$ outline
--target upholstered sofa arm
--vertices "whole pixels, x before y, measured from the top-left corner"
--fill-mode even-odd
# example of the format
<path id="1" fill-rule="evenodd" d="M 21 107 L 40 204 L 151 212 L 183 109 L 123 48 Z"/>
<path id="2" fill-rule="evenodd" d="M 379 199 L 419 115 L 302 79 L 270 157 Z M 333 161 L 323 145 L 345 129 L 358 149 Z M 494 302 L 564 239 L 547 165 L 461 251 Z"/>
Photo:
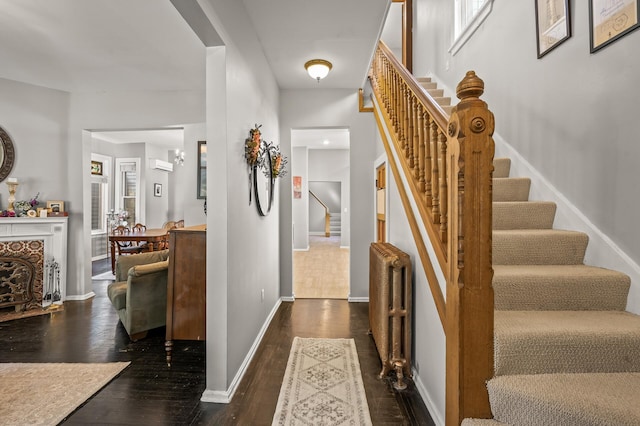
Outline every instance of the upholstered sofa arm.
<path id="1" fill-rule="evenodd" d="M 115 276 L 116 274 L 116 282 L 123 281 L 127 281 L 129 269 L 135 266 L 153 263 L 167 260 L 169 255 L 169 249 L 163 250 L 131 255 L 122 255 L 117 258 Z"/>
<path id="2" fill-rule="evenodd" d="M 168 269 L 168 259 L 163 261 L 145 264 L 139 264 L 134 266 L 129 269 L 128 274 L 129 277 L 140 277 L 145 275 L 152 274 L 158 272 L 162 272 L 166 273 Z"/>

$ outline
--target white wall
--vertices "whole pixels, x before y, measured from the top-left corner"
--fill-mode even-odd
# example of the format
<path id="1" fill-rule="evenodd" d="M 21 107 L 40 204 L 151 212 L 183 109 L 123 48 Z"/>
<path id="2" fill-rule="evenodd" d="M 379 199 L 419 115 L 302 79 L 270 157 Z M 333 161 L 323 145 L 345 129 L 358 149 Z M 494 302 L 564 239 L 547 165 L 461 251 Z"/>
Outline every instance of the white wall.
<path id="1" fill-rule="evenodd" d="M 208 0 L 199 2 L 224 43 L 224 47 L 209 47 L 207 55 L 207 125 L 208 163 L 207 177 L 208 199 L 215 199 L 215 205 L 208 204 L 207 227 L 207 388 L 204 395 L 224 397 L 237 384 L 238 376 L 265 322 L 279 301 L 279 192 L 276 187 L 274 203 L 269 216 L 259 217 L 255 203 L 249 204 L 248 167 L 244 158 L 244 143 L 255 124 L 261 124 L 263 140 L 278 142 L 280 138 L 278 118 L 278 88 L 242 2 L 228 2 Z"/>
<path id="2" fill-rule="evenodd" d="M 293 250 L 309 250 L 309 225 L 308 221 L 309 215 L 309 196 L 308 187 L 309 183 L 308 164 L 309 149 L 305 147 L 293 147 L 290 164 L 291 170 L 291 176 L 300 176 L 302 181 L 301 192 L 301 198 L 296 199 L 292 199 L 292 218 Z"/>
<path id="3" fill-rule="evenodd" d="M 515 174 L 539 174 L 532 187 L 532 197 L 538 199 L 556 194 L 560 203 L 555 225 L 589 232 L 590 238 L 586 262 L 617 269 L 630 274 L 633 279 L 628 308 L 640 314 L 640 229 L 637 225 L 640 198 L 636 197 L 640 171 L 634 162 L 640 155 L 636 125 L 638 89 L 637 76 L 640 70 L 640 56 L 636 54 L 640 39 L 640 31 L 635 31 L 592 55 L 589 50 L 588 2 L 571 2 L 572 37 L 541 59 L 537 59 L 534 5 L 528 2 L 493 2 L 493 12 L 455 56 L 446 53 L 452 41 L 453 3 L 445 0 L 417 0 L 414 27 L 414 71 L 416 75 L 431 75 L 450 88 L 454 88 L 467 70 L 473 69 L 485 82 L 485 99 L 496 118 L 496 155 L 510 155 L 514 161 Z"/>
<path id="4" fill-rule="evenodd" d="M 27 200 L 39 193 L 40 207 L 46 207 L 46 200 L 68 200 L 64 189 L 67 184 L 66 170 L 72 165 L 66 157 L 67 128 L 69 117 L 69 93 L 43 88 L 0 78 L 0 125 L 12 139 L 16 153 L 14 167 L 9 176 L 17 178 L 19 183 L 16 193 L 16 200 Z M 8 190 L 5 183 L 0 183 L 0 209 L 7 209 Z M 70 217 L 69 224 L 73 222 L 78 218 Z M 72 208 L 71 204 L 64 208 Z"/>
<path id="5" fill-rule="evenodd" d="M 336 181 L 341 183 L 341 198 L 340 202 L 342 207 L 341 212 L 341 247 L 349 247 L 350 243 L 350 227 L 349 212 L 351 211 L 349 202 L 351 193 L 350 186 L 350 154 L 349 150 L 331 150 L 320 149 L 316 150 L 310 150 L 309 159 L 309 181 Z"/>
<path id="6" fill-rule="evenodd" d="M 285 90 L 281 91 L 280 112 L 280 124 L 281 146 L 285 155 L 291 157 L 291 129 L 330 127 L 348 128 L 350 132 L 350 185 L 354 188 L 368 188 L 373 186 L 371 171 L 375 157 L 375 122 L 371 113 L 359 113 L 358 108 L 358 95 L 356 90 L 326 89 L 319 88 L 311 90 Z M 366 190 L 351 191 L 349 203 L 351 224 L 350 237 L 350 253 L 351 299 L 368 297 L 368 267 L 369 244 L 374 238 L 374 195 Z M 282 296 L 292 296 L 292 203 L 291 194 L 291 175 L 287 175 L 279 182 L 281 191 L 280 250 L 281 273 L 280 278 Z"/>
<path id="7" fill-rule="evenodd" d="M 184 140 L 185 162 L 183 167 L 174 167 L 174 178 L 170 183 L 170 190 L 174 196 L 170 198 L 176 202 L 169 206 L 169 220 L 174 220 L 185 219 L 185 226 L 192 226 L 206 223 L 206 216 L 204 212 L 204 200 L 197 198 L 197 181 L 198 141 L 206 141 L 206 127 L 205 123 L 199 123 L 197 124 L 189 124 L 184 126 Z M 215 197 L 214 199 L 208 199 L 208 206 L 215 208 L 217 204 Z"/>

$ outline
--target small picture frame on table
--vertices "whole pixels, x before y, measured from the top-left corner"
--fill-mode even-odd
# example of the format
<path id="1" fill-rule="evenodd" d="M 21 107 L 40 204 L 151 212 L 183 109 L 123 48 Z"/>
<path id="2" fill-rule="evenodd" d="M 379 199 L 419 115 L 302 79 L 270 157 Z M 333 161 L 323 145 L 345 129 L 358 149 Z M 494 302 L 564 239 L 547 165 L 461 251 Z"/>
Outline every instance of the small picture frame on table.
<path id="1" fill-rule="evenodd" d="M 60 213 L 64 212 L 64 201 L 52 200 L 54 201 L 47 201 L 47 208 L 48 212 L 55 213 Z"/>
<path id="2" fill-rule="evenodd" d="M 157 197 L 161 197 L 162 195 L 162 185 L 159 183 L 154 183 L 154 196 Z"/>

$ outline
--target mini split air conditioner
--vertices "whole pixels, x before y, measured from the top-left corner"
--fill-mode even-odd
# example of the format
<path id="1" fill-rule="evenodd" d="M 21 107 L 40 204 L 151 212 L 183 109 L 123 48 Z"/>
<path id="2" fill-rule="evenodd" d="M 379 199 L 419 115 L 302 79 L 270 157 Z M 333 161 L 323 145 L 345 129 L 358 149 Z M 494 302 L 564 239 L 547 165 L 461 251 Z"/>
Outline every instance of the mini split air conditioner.
<path id="1" fill-rule="evenodd" d="M 170 172 L 174 171 L 173 170 L 173 163 L 172 163 L 158 159 L 150 159 L 150 168 Z"/>

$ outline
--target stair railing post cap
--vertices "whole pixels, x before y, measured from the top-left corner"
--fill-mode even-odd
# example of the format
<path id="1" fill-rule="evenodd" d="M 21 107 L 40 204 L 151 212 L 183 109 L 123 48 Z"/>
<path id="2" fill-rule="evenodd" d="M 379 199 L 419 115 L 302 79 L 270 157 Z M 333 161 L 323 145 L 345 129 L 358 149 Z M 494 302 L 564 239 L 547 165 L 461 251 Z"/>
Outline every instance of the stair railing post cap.
<path id="1" fill-rule="evenodd" d="M 460 82 L 457 86 L 456 91 L 457 96 L 460 100 L 464 99 L 473 98 L 479 98 L 483 94 L 484 90 L 484 84 L 483 80 L 478 77 L 474 71 L 470 70 Z"/>

